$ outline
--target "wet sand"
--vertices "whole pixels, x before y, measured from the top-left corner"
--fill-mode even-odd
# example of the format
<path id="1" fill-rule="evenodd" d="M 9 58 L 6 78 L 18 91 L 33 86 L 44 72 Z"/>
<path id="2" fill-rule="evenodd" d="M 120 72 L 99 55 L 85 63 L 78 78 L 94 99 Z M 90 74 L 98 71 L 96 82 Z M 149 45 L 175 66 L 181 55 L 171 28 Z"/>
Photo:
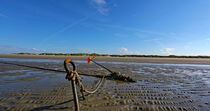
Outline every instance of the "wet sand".
<path id="1" fill-rule="evenodd" d="M 158 58 L 140 57 L 97 57 L 97 61 L 107 61 L 124 62 L 129 62 L 146 63 L 151 63 L 172 64 L 206 64 L 210 65 L 210 59 L 206 58 L 207 59 L 203 58 Z M 72 58 L 74 60 L 87 60 L 87 56 L 64 56 L 44 55 L 24 55 L 6 54 L 0 54 L 0 58 L 20 58 L 37 59 L 61 59 Z"/>
<path id="2" fill-rule="evenodd" d="M 120 62 L 113 62 L 107 59 L 109 62 L 103 61 L 99 62 L 114 71 L 120 72 L 136 79 L 138 82 L 133 83 L 111 80 L 104 81 L 101 88 L 94 94 L 86 94 L 87 100 L 84 101 L 80 98 L 80 107 L 82 111 L 131 111 L 135 110 L 152 111 L 195 111 L 193 110 L 208 111 L 210 108 L 210 65 L 201 65 L 202 62 L 196 62 L 197 64 L 173 64 L 169 62 L 158 64 L 131 62 L 128 63 L 123 60 Z M 30 68 L 0 63 L 0 110 L 3 111 L 38 111 L 57 110 L 55 111 L 64 110 L 74 110 L 73 98 L 70 81 L 65 80 L 65 73 L 53 72 Z M 63 58 L 56 59 L 50 58 L 52 59 L 26 59 L 22 58 L 0 58 L 0 61 L 14 62 L 20 64 L 50 68 L 58 70 L 64 70 L 63 65 Z M 84 61 L 78 60 L 80 61 L 75 61 L 78 68 L 78 72 L 93 75 L 106 75 L 110 73 L 92 64 L 88 64 Z M 94 89 L 99 78 L 82 76 L 84 85 L 88 89 Z"/>

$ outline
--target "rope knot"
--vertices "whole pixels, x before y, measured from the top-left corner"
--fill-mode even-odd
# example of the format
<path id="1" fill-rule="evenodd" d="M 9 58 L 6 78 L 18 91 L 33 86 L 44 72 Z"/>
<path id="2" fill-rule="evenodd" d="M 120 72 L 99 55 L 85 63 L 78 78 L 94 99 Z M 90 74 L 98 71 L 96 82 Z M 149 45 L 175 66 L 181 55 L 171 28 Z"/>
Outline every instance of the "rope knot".
<path id="1" fill-rule="evenodd" d="M 68 72 L 65 78 L 69 80 L 75 80 L 78 73 L 75 71 L 71 71 L 69 72 Z"/>

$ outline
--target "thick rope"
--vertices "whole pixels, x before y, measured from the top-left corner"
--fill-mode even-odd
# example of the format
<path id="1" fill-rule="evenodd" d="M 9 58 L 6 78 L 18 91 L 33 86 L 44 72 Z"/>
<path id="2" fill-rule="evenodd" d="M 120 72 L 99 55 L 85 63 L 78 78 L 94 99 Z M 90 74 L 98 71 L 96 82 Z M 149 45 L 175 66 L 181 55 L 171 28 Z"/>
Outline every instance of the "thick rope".
<path id="1" fill-rule="evenodd" d="M 83 95 L 84 92 L 92 94 L 96 92 L 100 87 L 104 80 L 105 76 L 102 77 L 98 82 L 95 89 L 91 91 L 88 91 L 84 86 L 81 81 L 82 80 L 77 71 L 71 71 L 71 73 L 69 73 L 66 75 L 66 79 L 70 80 L 74 80 L 77 82 L 75 83 L 79 85 L 77 86 L 79 86 L 81 90 L 80 90 Z"/>

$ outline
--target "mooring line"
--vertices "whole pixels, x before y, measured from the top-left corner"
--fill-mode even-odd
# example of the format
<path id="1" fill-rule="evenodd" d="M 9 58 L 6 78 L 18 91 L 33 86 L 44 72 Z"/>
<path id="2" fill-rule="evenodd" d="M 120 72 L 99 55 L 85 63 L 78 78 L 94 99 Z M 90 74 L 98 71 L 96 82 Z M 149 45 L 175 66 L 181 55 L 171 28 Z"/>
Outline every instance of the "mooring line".
<path id="1" fill-rule="evenodd" d="M 66 71 L 61 70 L 57 70 L 53 69 L 45 68 L 35 66 L 31 66 L 27 65 L 14 63 L 8 62 L 6 62 L 0 61 L 0 63 L 6 64 L 19 66 L 31 68 L 36 69 L 49 71 L 62 73 L 66 73 Z M 88 74 L 78 73 L 79 75 L 90 76 L 99 78 L 103 78 L 103 75 L 92 75 Z"/>
<path id="2" fill-rule="evenodd" d="M 95 75 L 82 73 L 78 72 L 79 75 L 89 76 L 99 78 L 104 78 L 112 80 L 118 80 L 126 82 L 136 82 L 135 80 L 127 76 L 123 75 L 118 72 L 119 73 L 115 72 L 110 73 L 112 74 L 104 75 Z M 31 68 L 36 69 L 49 71 L 62 73 L 66 73 L 66 71 L 60 70 L 51 69 L 47 68 L 40 67 L 27 65 L 14 63 L 8 62 L 0 61 L 0 63 L 6 64 L 19 66 Z"/>

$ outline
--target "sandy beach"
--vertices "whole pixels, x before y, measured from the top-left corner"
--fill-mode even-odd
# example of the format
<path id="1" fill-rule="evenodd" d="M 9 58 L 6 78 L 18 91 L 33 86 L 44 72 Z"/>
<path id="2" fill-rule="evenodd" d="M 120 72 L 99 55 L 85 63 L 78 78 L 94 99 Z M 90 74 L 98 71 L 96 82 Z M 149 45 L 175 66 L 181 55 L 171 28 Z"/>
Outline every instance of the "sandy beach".
<path id="1" fill-rule="evenodd" d="M 210 65 L 210 59 L 200 58 L 158 58 L 140 57 L 97 57 L 97 61 L 107 61 L 124 62 L 129 62 L 146 63 L 151 63 L 172 64 L 206 64 Z M 70 58 L 74 60 L 87 60 L 87 56 L 64 56 L 46 55 L 24 55 L 6 54 L 0 54 L 0 58 L 19 58 L 36 59 L 63 59 Z"/>
<path id="2" fill-rule="evenodd" d="M 95 60 L 114 71 L 122 73 L 138 81 L 133 83 L 107 79 L 102 83 L 102 87 L 94 94 L 86 94 L 87 99 L 85 100 L 80 99 L 80 109 L 83 111 L 159 111 L 208 111 L 210 108 L 210 64 L 210 59 L 191 59 L 169 58 L 122 58 L 98 57 Z M 65 58 L 70 58 L 74 60 L 78 68 L 78 72 L 91 75 L 107 75 L 110 73 L 92 64 L 87 64 L 86 57 L 45 56 L 2 55 L 1 55 L 0 56 L 0 111 L 45 111 L 49 110 L 64 111 L 70 110 L 74 111 L 74 107 L 72 91 L 70 81 L 65 79 L 65 73 L 61 73 L 50 71 L 43 71 L 43 70 L 2 63 L 3 62 L 7 62 L 26 65 L 35 66 L 52 69 L 60 70 L 64 71 L 63 62 Z M 88 76 L 82 76 L 83 82 L 85 86 L 88 90 L 94 89 L 99 78 Z M 80 93 L 77 94 L 81 97 Z"/>

